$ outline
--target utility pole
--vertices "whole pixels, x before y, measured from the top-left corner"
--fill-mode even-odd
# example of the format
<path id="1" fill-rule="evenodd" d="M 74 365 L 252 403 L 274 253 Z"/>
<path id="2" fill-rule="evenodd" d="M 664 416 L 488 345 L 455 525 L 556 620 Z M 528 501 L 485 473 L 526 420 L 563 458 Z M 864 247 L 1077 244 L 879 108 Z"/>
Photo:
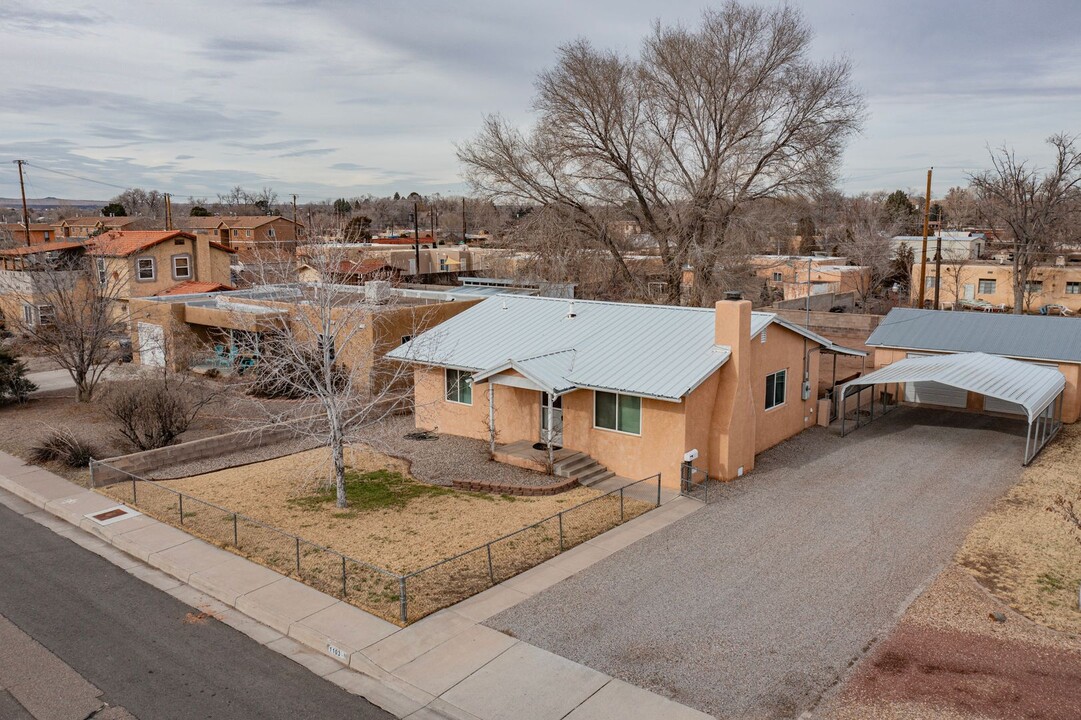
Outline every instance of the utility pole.
<path id="1" fill-rule="evenodd" d="M 435 219 L 435 214 L 434 205 L 429 208 L 430 220 L 431 234 L 432 244 L 434 248 L 436 242 Z"/>
<path id="2" fill-rule="evenodd" d="M 23 171 L 23 165 L 27 162 L 21 159 L 13 161 L 18 167 L 19 178 L 23 212 L 23 219 L 26 243 L 27 247 L 31 245 L 31 233 L 26 198 Z"/>
<path id="3" fill-rule="evenodd" d="M 413 207 L 414 235 L 415 259 L 415 275 L 420 276 L 420 254 L 419 231 L 419 208 L 418 203 L 414 200 Z"/>
<path id="4" fill-rule="evenodd" d="M 918 295 L 918 308 L 923 309 L 925 300 L 926 277 L 929 224 L 929 216 L 933 167 L 928 170 L 927 177 L 927 186 L 925 200 L 925 206 L 921 260 L 920 284 Z M 937 291 L 938 281 L 936 275 L 936 310 L 937 308 Z"/>
<path id="5" fill-rule="evenodd" d="M 170 232 L 173 228 L 172 216 L 171 201 L 171 196 L 169 192 L 164 194 L 165 199 L 166 219 L 166 230 Z"/>
<path id="6" fill-rule="evenodd" d="M 464 197 L 462 197 L 462 243 L 467 246 L 467 241 L 466 236 L 467 232 L 466 209 L 466 201 Z"/>
<path id="7" fill-rule="evenodd" d="M 293 193 L 292 196 L 292 204 L 293 214 L 292 219 L 296 227 L 297 221 L 297 194 Z"/>

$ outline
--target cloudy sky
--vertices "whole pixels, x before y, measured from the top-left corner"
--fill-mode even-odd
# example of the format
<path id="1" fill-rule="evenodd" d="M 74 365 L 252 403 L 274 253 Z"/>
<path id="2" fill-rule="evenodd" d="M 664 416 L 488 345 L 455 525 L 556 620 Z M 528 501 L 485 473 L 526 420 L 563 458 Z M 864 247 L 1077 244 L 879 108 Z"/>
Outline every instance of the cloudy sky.
<path id="1" fill-rule="evenodd" d="M 235 184 L 300 193 L 302 201 L 370 193 L 463 192 L 453 144 L 471 137 L 488 111 L 527 123 L 534 76 L 553 61 L 555 47 L 578 36 L 631 54 L 652 22 L 693 22 L 703 7 L 702 1 L 608 0 L 571 1 L 438 0 L 228 0 L 56 2 L 49 0 L 0 0 L 0 196 L 18 196 L 14 158 L 30 161 L 28 195 L 107 199 L 124 186 L 152 187 L 181 196 L 211 197 Z M 1025 155 L 1044 160 L 1043 139 L 1053 132 L 1081 132 L 1081 44 L 1076 39 L 1081 7 L 1077 0 L 915 0 L 904 3 L 807 0 L 798 4 L 816 33 L 814 55 L 849 57 L 870 113 L 863 134 L 849 145 L 840 182 L 847 191 L 922 187 L 928 165 L 936 166 L 936 195 L 986 163 L 986 146 L 1008 143 Z M 98 180 L 87 182 L 47 170 Z"/>

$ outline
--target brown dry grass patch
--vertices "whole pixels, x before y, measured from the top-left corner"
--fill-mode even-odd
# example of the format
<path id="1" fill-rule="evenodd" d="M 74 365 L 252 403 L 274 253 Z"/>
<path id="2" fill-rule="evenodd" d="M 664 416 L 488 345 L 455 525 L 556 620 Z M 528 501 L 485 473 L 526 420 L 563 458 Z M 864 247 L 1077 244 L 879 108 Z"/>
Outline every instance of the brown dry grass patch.
<path id="1" fill-rule="evenodd" d="M 957 562 L 963 566 L 985 587 L 1013 608 L 1034 621 L 1060 631 L 1081 634 L 1081 613 L 1078 609 L 1078 587 L 1081 582 L 1081 547 L 1062 518 L 1047 510 L 1057 496 L 1076 498 L 1080 486 L 1081 426 L 1064 426 L 1060 434 L 1025 471 L 1021 481 L 996 502 L 995 506 L 973 526 L 957 556 Z"/>
<path id="2" fill-rule="evenodd" d="M 178 480 L 160 482 L 166 486 L 234 511 L 360 560 L 399 573 L 409 573 L 493 540 L 600 495 L 587 487 L 548 497 L 513 497 L 456 491 L 449 488 L 439 494 L 411 499 L 406 506 L 343 514 L 331 502 L 312 508 L 294 501 L 307 496 L 329 476 L 329 453 L 324 447 L 289 456 Z M 612 526 L 613 514 L 601 501 L 565 517 L 565 543 L 567 548 Z M 359 473 L 388 469 L 409 476 L 406 462 L 365 448 L 351 448 L 347 456 L 347 466 Z M 527 543 L 524 536 L 518 544 L 521 556 L 538 555 L 536 548 L 545 545 L 543 537 Z M 626 511 L 628 519 L 650 508 L 649 504 L 626 500 Z M 536 561 L 547 559 L 540 552 Z M 558 546 L 558 527 L 554 532 Z"/>

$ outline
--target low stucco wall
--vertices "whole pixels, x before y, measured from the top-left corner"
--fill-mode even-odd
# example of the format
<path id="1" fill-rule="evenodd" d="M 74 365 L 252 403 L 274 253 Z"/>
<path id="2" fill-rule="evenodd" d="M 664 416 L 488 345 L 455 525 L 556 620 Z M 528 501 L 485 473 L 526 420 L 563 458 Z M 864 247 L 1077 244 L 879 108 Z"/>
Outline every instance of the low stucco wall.
<path id="1" fill-rule="evenodd" d="M 827 334 L 846 334 L 859 335 L 865 337 L 878 326 L 884 316 L 855 313 L 841 313 L 819 312 L 811 311 L 810 316 L 810 322 L 809 327 L 812 331 Z M 770 310 L 785 320 L 804 327 L 808 327 L 808 314 L 801 310 L 783 310 L 774 308 Z"/>

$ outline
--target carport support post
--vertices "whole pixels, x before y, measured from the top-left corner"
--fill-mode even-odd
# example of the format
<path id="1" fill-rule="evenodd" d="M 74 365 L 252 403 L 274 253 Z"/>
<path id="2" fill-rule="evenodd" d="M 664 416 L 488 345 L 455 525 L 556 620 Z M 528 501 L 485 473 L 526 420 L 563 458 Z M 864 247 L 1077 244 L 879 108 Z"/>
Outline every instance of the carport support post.
<path id="1" fill-rule="evenodd" d="M 546 414 L 547 416 L 547 425 L 546 440 L 548 459 L 548 469 L 549 473 L 554 473 L 554 459 L 553 438 L 554 434 L 553 421 L 553 395 L 549 392 L 546 393 L 548 402 Z"/>

